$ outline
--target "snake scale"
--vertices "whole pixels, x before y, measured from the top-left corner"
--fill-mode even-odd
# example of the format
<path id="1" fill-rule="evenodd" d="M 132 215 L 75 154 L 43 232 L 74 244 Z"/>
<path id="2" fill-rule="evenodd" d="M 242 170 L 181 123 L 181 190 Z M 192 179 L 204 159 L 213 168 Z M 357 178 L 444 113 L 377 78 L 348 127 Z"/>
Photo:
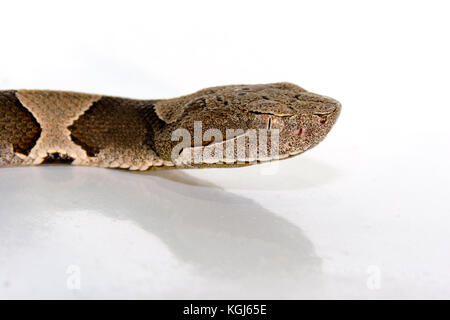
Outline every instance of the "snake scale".
<path id="1" fill-rule="evenodd" d="M 300 154 L 321 142 L 335 123 L 341 108 L 340 103 L 334 99 L 309 92 L 292 83 L 274 83 L 257 85 L 233 85 L 208 88 L 191 94 L 172 99 L 150 100 L 137 100 L 84 93 L 37 90 L 18 90 L 0 91 L 0 167 L 10 167 L 56 163 L 136 170 L 145 170 L 157 168 L 220 167 L 246 165 L 271 160 L 288 158 Z M 265 152 L 252 153 L 247 133 L 253 131 L 257 133 L 266 130 L 277 131 L 277 138 L 270 136 L 266 139 L 267 145 L 257 150 Z M 228 158 L 225 162 L 211 160 L 218 147 L 224 148 Z M 180 144 L 180 136 L 174 138 L 174 131 L 182 128 L 189 139 Z M 193 160 L 196 151 L 209 153 L 198 161 Z M 277 143 L 276 157 L 263 150 L 272 148 Z M 244 151 L 237 150 L 239 143 L 230 143 L 244 140 Z M 210 128 L 220 132 L 224 136 L 207 134 Z M 200 124 L 200 140 L 196 138 L 199 133 L 195 123 Z M 229 128 L 234 135 L 225 134 Z"/>

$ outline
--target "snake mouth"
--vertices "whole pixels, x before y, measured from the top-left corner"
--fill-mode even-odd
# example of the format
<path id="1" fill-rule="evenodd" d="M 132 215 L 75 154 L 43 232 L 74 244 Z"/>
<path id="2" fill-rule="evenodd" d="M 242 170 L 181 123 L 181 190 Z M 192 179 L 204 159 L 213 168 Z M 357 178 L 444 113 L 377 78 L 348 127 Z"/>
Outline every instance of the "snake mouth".
<path id="1" fill-rule="evenodd" d="M 279 150 L 278 141 L 279 137 L 270 136 L 270 139 L 274 139 L 270 146 L 267 142 L 253 134 L 257 131 L 247 130 L 243 134 L 239 134 L 230 138 L 222 140 L 212 140 L 204 142 L 200 145 L 192 145 L 180 149 L 176 158 L 172 160 L 175 165 L 180 166 L 187 167 L 209 165 L 219 166 L 221 165 L 225 166 L 248 165 L 260 162 L 264 162 L 286 158 L 288 155 L 279 156 L 278 151 Z"/>
<path id="2" fill-rule="evenodd" d="M 334 113 L 337 109 L 337 107 L 333 107 L 333 109 L 324 111 L 317 111 L 313 113 L 314 115 L 319 116 L 328 116 Z"/>
<path id="3" fill-rule="evenodd" d="M 295 115 L 291 113 L 280 113 L 268 111 L 260 111 L 250 110 L 249 112 L 253 114 L 260 115 L 269 115 L 278 117 L 282 118 L 291 117 Z"/>
<path id="4" fill-rule="evenodd" d="M 304 151 L 300 151 L 281 155 L 273 158 L 262 159 L 258 159 L 250 162 L 248 161 L 221 162 L 219 163 L 195 163 L 187 165 L 183 165 L 184 168 L 224 168 L 243 167 L 271 162 L 277 162 L 275 161 L 290 159 L 303 152 Z"/>

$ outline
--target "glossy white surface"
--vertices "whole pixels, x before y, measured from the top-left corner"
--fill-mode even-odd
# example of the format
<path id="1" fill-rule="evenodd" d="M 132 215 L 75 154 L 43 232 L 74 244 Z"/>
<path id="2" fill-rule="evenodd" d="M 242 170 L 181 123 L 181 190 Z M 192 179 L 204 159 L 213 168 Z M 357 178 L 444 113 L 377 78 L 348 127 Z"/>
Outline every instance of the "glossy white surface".
<path id="1" fill-rule="evenodd" d="M 59 166 L 0 169 L 0 298 L 202 298 L 450 298 L 450 244 L 449 165 L 450 107 L 448 100 L 449 47 L 447 31 L 450 27 L 445 4 L 422 6 L 416 3 L 382 1 L 370 6 L 357 1 L 300 3 L 259 3 L 257 15 L 251 2 L 230 2 L 226 5 L 186 2 L 120 6 L 111 2 L 80 4 L 66 9 L 56 2 L 18 4 L 10 2 L 1 10 L 8 13 L 0 21 L 0 28 L 11 31 L 2 35 L 2 43 L 9 43 L 0 53 L 0 88 L 44 88 L 74 90 L 142 98 L 171 97 L 189 93 L 200 88 L 221 84 L 290 81 L 338 99 L 344 107 L 340 118 L 326 141 L 303 155 L 274 164 L 234 169 L 163 171 L 142 174 L 116 170 Z"/>
<path id="2" fill-rule="evenodd" d="M 34 168 L 6 169 L 0 171 L 0 192 L 2 196 L 0 211 L 0 273 L 2 277 L 1 297 L 127 298 L 291 298 L 404 297 L 408 298 L 449 296 L 450 283 L 447 274 L 450 261 L 447 251 L 448 245 L 448 173 L 442 160 L 420 161 L 420 153 L 405 145 L 402 151 L 386 150 L 391 156 L 378 159 L 377 166 L 367 165 L 372 157 L 369 146 L 354 152 L 350 162 L 347 154 L 352 150 L 332 145 L 342 138 L 337 130 L 328 142 L 303 157 L 281 162 L 276 175 L 264 175 L 263 167 L 182 171 L 162 171 L 146 175 L 114 170 L 57 166 Z M 81 290 L 70 290 L 73 273 L 72 264 L 80 270 Z M 331 161 L 326 155 L 331 152 L 337 156 Z M 405 157 L 418 160 L 405 163 Z"/>

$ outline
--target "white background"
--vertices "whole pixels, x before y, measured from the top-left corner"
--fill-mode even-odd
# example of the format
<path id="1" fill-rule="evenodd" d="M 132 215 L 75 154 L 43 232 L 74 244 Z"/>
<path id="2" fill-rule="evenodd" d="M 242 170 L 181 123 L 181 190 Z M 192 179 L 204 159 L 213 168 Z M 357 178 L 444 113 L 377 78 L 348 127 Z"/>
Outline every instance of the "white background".
<path id="1" fill-rule="evenodd" d="M 139 98 L 167 98 L 187 94 L 212 85 L 290 81 L 314 92 L 338 99 L 343 105 L 341 117 L 324 142 L 301 156 L 278 163 L 237 169 L 179 170 L 158 172 L 145 175 L 106 169 L 53 166 L 0 170 L 0 298 L 363 298 L 450 298 L 449 115 L 450 33 L 449 6 L 445 1 L 274 1 L 112 1 L 36 2 L 9 1 L 1 4 L 0 89 L 34 88 L 71 90 Z"/>

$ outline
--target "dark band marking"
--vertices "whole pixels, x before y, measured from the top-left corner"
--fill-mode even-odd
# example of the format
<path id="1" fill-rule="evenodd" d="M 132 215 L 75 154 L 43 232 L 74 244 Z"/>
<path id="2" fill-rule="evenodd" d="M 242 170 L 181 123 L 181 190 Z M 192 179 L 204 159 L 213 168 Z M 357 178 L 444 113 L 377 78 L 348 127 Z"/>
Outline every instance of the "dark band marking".
<path id="1" fill-rule="evenodd" d="M 74 160 L 73 158 L 67 155 L 58 153 L 50 153 L 52 154 L 48 154 L 46 158 L 44 158 L 43 164 L 69 164 L 73 162 Z"/>
<path id="2" fill-rule="evenodd" d="M 68 128 L 71 132 L 71 137 L 72 141 L 84 149 L 90 157 L 96 156 L 102 149 L 109 148 L 120 150 L 125 150 L 128 148 L 141 148 L 145 147 L 154 150 L 154 138 L 155 130 L 161 127 L 164 123 L 156 114 L 154 110 L 154 101 L 144 101 L 110 97 L 103 97 L 96 102 L 77 120 Z"/>
<path id="3" fill-rule="evenodd" d="M 31 150 L 35 145 L 41 134 L 41 127 L 29 110 L 24 107 L 16 96 L 14 91 L 2 91 L 0 94 L 0 144 L 12 144 L 14 152 L 19 153 L 27 156 Z"/>
<path id="4" fill-rule="evenodd" d="M 88 156 L 90 157 L 94 157 L 100 152 L 100 148 L 99 148 L 95 146 L 95 142 L 90 145 L 79 139 L 77 136 L 81 136 L 81 139 L 83 139 L 84 134 L 75 132 L 75 136 L 72 132 L 71 137 L 71 138 L 74 143 L 78 145 L 84 150 L 85 150 Z M 75 127 L 72 126 L 68 128 L 70 130 Z M 87 138 L 86 140 L 88 140 L 91 142 L 92 139 Z M 81 124 L 80 127 L 84 127 Z M 82 130 L 84 129 L 79 129 Z"/>

